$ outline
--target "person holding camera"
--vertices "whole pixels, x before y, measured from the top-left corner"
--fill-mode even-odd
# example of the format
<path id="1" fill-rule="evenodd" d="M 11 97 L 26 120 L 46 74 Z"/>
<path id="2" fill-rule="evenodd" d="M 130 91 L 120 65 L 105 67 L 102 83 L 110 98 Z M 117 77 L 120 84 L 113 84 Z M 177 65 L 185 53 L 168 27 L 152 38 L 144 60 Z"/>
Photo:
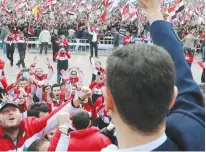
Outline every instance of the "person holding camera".
<path id="1" fill-rule="evenodd" d="M 100 61 L 96 61 L 96 63 L 92 57 L 90 57 L 90 61 L 92 68 L 92 81 L 91 82 L 95 81 L 96 80 L 96 76 L 97 76 L 99 72 L 99 76 L 101 73 L 105 74 L 105 69 L 101 67 L 101 62 Z"/>
<path id="2" fill-rule="evenodd" d="M 97 99 L 98 98 L 102 96 L 102 90 L 101 90 L 102 88 L 105 84 L 105 75 L 99 71 L 97 74 L 96 79 L 96 80 L 92 82 L 89 86 L 89 87 L 92 91 L 93 95 L 92 93 L 92 100 L 94 104 Z"/>

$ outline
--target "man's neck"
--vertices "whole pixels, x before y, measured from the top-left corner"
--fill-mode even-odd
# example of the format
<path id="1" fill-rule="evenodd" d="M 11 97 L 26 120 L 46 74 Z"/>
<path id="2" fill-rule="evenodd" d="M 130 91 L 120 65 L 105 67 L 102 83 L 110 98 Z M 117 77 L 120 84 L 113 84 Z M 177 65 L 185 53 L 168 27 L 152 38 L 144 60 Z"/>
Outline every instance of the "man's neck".
<path id="1" fill-rule="evenodd" d="M 12 129 L 4 130 L 4 134 L 5 134 L 10 137 L 13 142 L 17 140 L 19 132 L 19 128 L 15 129 Z"/>
<path id="2" fill-rule="evenodd" d="M 165 127 L 162 127 L 158 132 L 151 134 L 146 134 L 138 132 L 130 128 L 126 125 L 124 123 L 124 127 L 122 127 L 123 123 L 120 128 L 118 124 L 116 127 L 118 144 L 120 149 L 124 149 L 131 148 L 143 145 L 151 142 L 159 138 L 164 135 L 165 131 Z"/>

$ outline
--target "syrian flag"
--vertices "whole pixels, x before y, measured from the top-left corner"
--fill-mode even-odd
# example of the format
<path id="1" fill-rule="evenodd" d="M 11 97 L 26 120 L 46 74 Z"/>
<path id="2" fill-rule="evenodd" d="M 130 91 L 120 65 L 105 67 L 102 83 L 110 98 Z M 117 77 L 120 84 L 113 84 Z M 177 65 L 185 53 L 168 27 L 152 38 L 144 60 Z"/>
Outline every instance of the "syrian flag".
<path id="1" fill-rule="evenodd" d="M 101 12 L 100 19 L 103 23 L 106 17 L 107 13 L 108 0 L 104 0 L 99 8 Z"/>
<path id="2" fill-rule="evenodd" d="M 46 8 L 42 9 L 41 12 L 43 14 L 48 14 L 49 12 L 49 10 L 47 6 Z"/>
<path id="3" fill-rule="evenodd" d="M 12 11 L 7 9 L 6 7 L 2 6 L 1 8 L 6 14 L 10 16 L 12 12 Z"/>
<path id="4" fill-rule="evenodd" d="M 39 3 L 32 11 L 35 16 L 36 20 L 38 20 L 40 16 L 40 12 L 41 6 Z"/>
<path id="5" fill-rule="evenodd" d="M 129 18 L 129 5 L 128 0 L 125 5 L 123 7 L 121 11 L 122 17 L 123 22 L 124 21 L 127 20 L 128 16 Z"/>
<path id="6" fill-rule="evenodd" d="M 133 22 L 133 24 L 136 20 L 137 22 L 138 17 L 136 13 L 137 12 L 133 12 L 132 14 L 131 12 L 130 19 L 131 17 L 131 22 Z"/>
<path id="7" fill-rule="evenodd" d="M 184 1 L 182 0 L 178 0 L 178 4 L 177 4 L 175 12 L 177 13 L 182 11 L 183 9 L 184 11 Z"/>
<path id="8" fill-rule="evenodd" d="M 167 13 L 169 16 L 167 20 L 170 21 L 170 20 L 175 18 L 176 17 L 176 13 L 175 8 L 177 7 L 174 6 L 172 7 L 170 7 L 167 12 Z"/>

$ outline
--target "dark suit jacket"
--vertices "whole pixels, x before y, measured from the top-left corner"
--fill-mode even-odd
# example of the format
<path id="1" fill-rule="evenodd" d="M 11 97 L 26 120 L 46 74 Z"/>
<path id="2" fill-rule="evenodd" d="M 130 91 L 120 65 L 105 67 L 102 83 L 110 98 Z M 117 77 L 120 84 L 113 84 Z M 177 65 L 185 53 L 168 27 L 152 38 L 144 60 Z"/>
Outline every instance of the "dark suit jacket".
<path id="1" fill-rule="evenodd" d="M 166 21 L 156 21 L 151 24 L 150 30 L 154 44 L 164 47 L 168 52 L 171 56 L 174 62 L 176 71 L 176 85 L 178 89 L 178 95 L 176 99 L 175 103 L 173 107 L 170 111 L 167 118 L 166 127 L 166 133 L 168 137 L 167 141 L 155 150 L 160 151 L 164 150 L 165 151 L 175 150 L 190 151 L 201 151 L 205 150 L 205 112 L 203 106 L 203 98 L 202 94 L 198 85 L 194 80 L 190 69 L 185 59 L 184 54 L 183 46 L 173 28 L 172 24 Z"/>

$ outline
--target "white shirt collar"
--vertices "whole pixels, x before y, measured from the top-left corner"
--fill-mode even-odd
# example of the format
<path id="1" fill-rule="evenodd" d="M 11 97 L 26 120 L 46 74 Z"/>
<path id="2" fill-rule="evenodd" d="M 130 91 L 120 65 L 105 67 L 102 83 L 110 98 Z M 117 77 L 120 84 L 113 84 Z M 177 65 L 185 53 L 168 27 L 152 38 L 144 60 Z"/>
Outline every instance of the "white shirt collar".
<path id="1" fill-rule="evenodd" d="M 131 148 L 125 149 L 120 149 L 120 151 L 152 151 L 162 145 L 167 139 L 167 137 L 165 133 L 162 135 L 162 136 L 155 140 L 151 142 L 147 143 L 146 144 Z"/>

